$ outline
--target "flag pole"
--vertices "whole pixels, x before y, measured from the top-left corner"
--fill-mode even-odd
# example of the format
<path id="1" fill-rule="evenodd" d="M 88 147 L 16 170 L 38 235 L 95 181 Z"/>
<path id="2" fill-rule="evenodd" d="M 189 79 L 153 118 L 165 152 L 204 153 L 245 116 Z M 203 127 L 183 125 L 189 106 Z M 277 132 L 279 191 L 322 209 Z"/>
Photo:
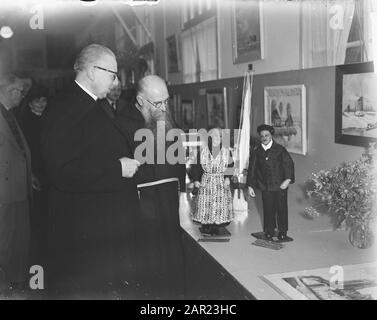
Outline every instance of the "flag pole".
<path id="1" fill-rule="evenodd" d="M 237 164 L 234 177 L 233 179 L 235 184 L 235 189 L 244 189 L 246 182 L 246 173 L 249 155 L 249 150 L 251 130 L 250 125 L 251 103 L 252 94 L 253 70 L 253 65 L 249 63 L 248 69 L 245 73 L 243 85 L 243 90 L 242 101 L 238 131 L 236 143 L 236 149 Z"/>

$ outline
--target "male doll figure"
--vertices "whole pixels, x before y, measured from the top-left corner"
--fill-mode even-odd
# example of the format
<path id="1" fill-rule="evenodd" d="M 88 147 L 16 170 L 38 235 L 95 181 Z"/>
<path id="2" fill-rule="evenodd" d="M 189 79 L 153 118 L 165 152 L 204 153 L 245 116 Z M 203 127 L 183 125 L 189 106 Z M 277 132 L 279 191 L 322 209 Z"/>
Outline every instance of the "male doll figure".
<path id="1" fill-rule="evenodd" d="M 257 127 L 257 131 L 260 137 L 261 143 L 254 147 L 251 154 L 249 164 L 247 180 L 248 189 L 250 196 L 255 197 L 254 188 L 258 188 L 262 191 L 262 195 L 264 218 L 264 231 L 266 240 L 273 240 L 274 232 L 277 224 L 279 241 L 288 241 L 291 239 L 287 237 L 288 223 L 288 216 L 287 193 L 289 184 L 294 182 L 294 163 L 286 148 L 276 142 L 271 138 L 274 133 L 274 128 L 269 125 L 263 124 Z"/>

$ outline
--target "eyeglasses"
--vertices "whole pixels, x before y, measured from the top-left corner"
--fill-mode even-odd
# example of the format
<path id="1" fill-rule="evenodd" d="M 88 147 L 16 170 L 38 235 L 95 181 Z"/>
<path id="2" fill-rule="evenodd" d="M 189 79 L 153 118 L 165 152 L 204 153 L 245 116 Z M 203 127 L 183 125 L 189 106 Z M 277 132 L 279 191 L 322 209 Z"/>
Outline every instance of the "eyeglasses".
<path id="1" fill-rule="evenodd" d="M 95 68 L 111 73 L 113 76 L 113 81 L 115 81 L 115 80 L 118 76 L 117 72 L 111 70 L 98 66 L 92 66 Z"/>
<path id="2" fill-rule="evenodd" d="M 157 101 L 153 102 L 149 100 L 144 97 L 141 97 L 145 100 L 151 104 L 156 108 L 161 109 L 162 106 L 166 106 L 168 103 L 170 98 L 169 97 L 166 99 L 162 101 Z"/>

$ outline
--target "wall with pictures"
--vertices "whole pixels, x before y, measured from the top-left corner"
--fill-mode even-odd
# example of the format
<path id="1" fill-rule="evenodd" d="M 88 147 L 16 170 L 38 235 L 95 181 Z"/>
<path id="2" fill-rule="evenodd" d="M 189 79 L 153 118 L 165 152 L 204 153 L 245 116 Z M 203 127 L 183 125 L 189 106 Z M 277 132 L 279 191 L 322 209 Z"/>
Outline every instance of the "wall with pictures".
<path id="1" fill-rule="evenodd" d="M 297 2 L 289 2 L 263 1 L 261 8 L 261 25 L 263 36 L 263 43 L 264 59 L 256 61 L 234 64 L 233 49 L 232 23 L 233 7 L 233 0 L 217 0 L 218 8 L 218 31 L 219 79 L 232 78 L 236 76 L 243 76 L 248 63 L 253 63 L 254 69 L 257 74 L 289 70 L 294 70 L 299 69 L 301 64 L 300 53 L 300 8 Z M 182 31 L 182 12 L 185 1 L 180 1 L 178 6 L 176 0 L 165 0 L 161 2 L 164 13 L 160 16 L 156 16 L 156 23 L 162 16 L 164 20 L 164 27 L 161 33 L 156 33 L 156 43 L 159 44 L 158 50 L 161 57 L 166 57 L 166 39 L 175 33 L 180 35 Z M 172 84 L 178 84 L 183 82 L 182 71 L 169 73 L 166 66 L 166 58 L 161 60 L 161 64 L 160 75 L 166 79 Z"/>
<path id="2" fill-rule="evenodd" d="M 297 2 L 282 2 L 262 1 L 260 6 L 261 14 L 261 18 L 260 22 L 262 35 L 263 59 L 250 62 L 235 64 L 233 62 L 233 48 L 234 40 L 232 36 L 232 22 L 233 6 L 232 1 L 220 1 L 219 12 L 218 17 L 220 21 L 218 25 L 219 43 L 219 59 L 220 63 L 219 78 L 226 78 L 243 75 L 247 67 L 247 63 L 252 63 L 254 69 L 257 74 L 289 70 L 295 70 L 300 68 L 300 9 Z"/>
<path id="3" fill-rule="evenodd" d="M 307 155 L 292 154 L 296 170 L 296 183 L 293 187 L 297 193 L 296 198 L 302 198 L 302 185 L 310 176 L 312 172 L 324 169 L 329 169 L 339 164 L 343 161 L 353 161 L 361 156 L 364 148 L 335 143 L 335 67 L 319 68 L 254 75 L 253 83 L 251 125 L 253 137 L 257 137 L 256 127 L 264 122 L 264 87 L 273 86 L 305 85 L 306 91 L 307 129 Z M 208 122 L 206 92 L 217 88 L 227 88 L 227 97 L 229 128 L 234 128 L 238 126 L 239 113 L 238 111 L 241 104 L 242 96 L 243 77 L 238 77 L 214 81 L 191 84 L 170 86 L 169 90 L 171 95 L 179 96 L 181 100 L 195 100 L 195 128 L 206 128 Z"/>

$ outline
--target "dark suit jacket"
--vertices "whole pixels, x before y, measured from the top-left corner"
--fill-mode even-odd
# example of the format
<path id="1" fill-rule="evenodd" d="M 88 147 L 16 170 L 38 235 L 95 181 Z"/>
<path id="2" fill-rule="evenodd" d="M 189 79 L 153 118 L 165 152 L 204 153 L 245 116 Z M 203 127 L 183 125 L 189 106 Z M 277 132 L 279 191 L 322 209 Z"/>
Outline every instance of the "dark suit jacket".
<path id="1" fill-rule="evenodd" d="M 120 158 L 133 156 L 130 138 L 117 125 L 109 114 L 109 105 L 100 100 L 96 102 L 75 83 L 65 93 L 52 100 L 48 112 L 42 117 L 42 154 L 51 186 L 50 199 L 50 230 L 51 240 L 55 246 L 72 249 L 80 248 L 84 250 L 88 248 L 98 249 L 102 246 L 116 245 L 118 239 L 120 244 L 132 242 L 132 230 L 137 218 L 139 208 L 136 185 L 134 178 L 122 178 Z"/>
<path id="2" fill-rule="evenodd" d="M 255 188 L 255 187 L 263 191 L 267 190 L 272 191 L 279 191 L 282 182 L 287 179 L 291 179 L 291 183 L 294 183 L 295 179 L 294 172 L 294 164 L 292 158 L 283 146 L 273 141 L 271 148 L 266 151 L 265 152 L 262 146 L 258 144 L 252 149 L 249 162 L 247 181 L 247 185 Z"/>
<path id="3" fill-rule="evenodd" d="M 12 132 L 6 120 L 0 111 L 0 205 L 8 205 L 19 202 L 26 201 L 30 198 L 32 193 L 31 180 L 31 158 L 29 149 L 25 138 L 20 128 L 18 127 L 24 147 L 24 153 L 20 148 L 15 137 Z"/>

